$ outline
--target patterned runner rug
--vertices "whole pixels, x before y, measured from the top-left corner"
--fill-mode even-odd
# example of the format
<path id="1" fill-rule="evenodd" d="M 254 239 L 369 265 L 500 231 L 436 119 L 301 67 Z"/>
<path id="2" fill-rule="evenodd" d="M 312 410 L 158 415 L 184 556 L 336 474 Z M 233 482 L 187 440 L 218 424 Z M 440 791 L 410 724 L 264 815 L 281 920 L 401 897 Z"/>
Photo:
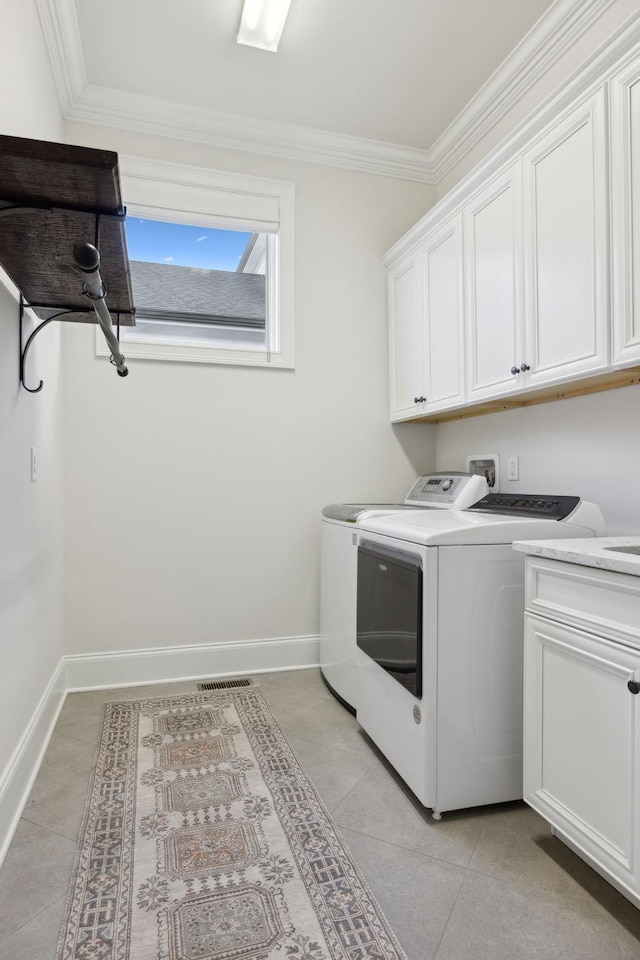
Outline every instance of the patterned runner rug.
<path id="1" fill-rule="evenodd" d="M 338 834 L 329 815 L 300 766 L 257 687 L 107 704 L 97 764 L 90 790 L 69 899 L 58 948 L 57 960 L 407 960 Z"/>

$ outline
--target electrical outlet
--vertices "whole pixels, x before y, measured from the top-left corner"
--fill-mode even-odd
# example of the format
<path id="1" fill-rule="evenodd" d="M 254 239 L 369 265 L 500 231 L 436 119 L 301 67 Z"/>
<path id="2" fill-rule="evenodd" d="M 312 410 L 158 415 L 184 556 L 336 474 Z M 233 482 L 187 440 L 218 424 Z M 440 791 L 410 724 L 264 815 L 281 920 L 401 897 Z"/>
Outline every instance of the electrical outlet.
<path id="1" fill-rule="evenodd" d="M 519 478 L 519 456 L 511 456 L 507 458 L 507 477 L 509 481 L 517 481 Z"/>

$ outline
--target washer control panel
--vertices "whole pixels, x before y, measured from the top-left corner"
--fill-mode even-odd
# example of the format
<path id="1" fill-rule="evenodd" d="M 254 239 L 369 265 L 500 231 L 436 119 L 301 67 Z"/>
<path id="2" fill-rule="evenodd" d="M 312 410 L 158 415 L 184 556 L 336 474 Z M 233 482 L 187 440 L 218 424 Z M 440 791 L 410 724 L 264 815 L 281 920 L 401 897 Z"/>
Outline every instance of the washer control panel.
<path id="1" fill-rule="evenodd" d="M 404 500 L 407 505 L 462 509 L 471 506 L 484 497 L 488 492 L 486 479 L 480 475 L 461 473 L 432 473 L 420 477 L 409 492 Z"/>

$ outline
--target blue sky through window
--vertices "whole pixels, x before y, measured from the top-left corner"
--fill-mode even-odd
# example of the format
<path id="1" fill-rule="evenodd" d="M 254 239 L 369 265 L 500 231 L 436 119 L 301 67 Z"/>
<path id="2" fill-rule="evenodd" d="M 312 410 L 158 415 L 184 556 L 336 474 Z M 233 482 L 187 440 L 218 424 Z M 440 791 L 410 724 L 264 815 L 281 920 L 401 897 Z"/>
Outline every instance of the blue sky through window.
<path id="1" fill-rule="evenodd" d="M 144 219 L 129 215 L 126 219 L 126 233 L 129 259 L 137 261 L 231 271 L 236 270 L 251 234 L 247 232 L 209 228 Z"/>

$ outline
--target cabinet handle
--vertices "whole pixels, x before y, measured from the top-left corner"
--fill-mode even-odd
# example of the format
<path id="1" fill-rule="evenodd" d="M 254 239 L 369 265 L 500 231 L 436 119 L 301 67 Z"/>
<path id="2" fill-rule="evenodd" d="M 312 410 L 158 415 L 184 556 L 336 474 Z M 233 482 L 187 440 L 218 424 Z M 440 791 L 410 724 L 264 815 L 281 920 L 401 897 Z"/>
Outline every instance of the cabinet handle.
<path id="1" fill-rule="evenodd" d="M 627 685 L 629 690 L 632 694 L 636 694 L 640 693 L 640 683 L 633 680 L 629 680 Z"/>
<path id="2" fill-rule="evenodd" d="M 511 374 L 515 376 L 516 375 L 520 372 L 519 368 L 514 365 L 511 369 Z"/>
<path id="3" fill-rule="evenodd" d="M 530 370 L 530 366 L 523 362 L 520 368 L 520 372 L 525 372 Z"/>
<path id="4" fill-rule="evenodd" d="M 421 396 L 419 397 L 414 397 L 414 403 L 416 404 L 424 402 L 426 402 L 427 397 Z"/>

